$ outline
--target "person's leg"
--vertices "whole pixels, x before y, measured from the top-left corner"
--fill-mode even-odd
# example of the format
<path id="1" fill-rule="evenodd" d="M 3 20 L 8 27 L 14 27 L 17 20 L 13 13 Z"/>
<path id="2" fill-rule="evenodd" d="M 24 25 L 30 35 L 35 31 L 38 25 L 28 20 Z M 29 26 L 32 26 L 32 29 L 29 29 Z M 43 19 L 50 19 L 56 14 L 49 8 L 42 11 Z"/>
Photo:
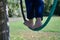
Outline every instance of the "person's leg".
<path id="1" fill-rule="evenodd" d="M 26 20 L 24 24 L 29 27 L 32 27 L 33 25 L 33 24 L 34 12 L 33 13 L 34 10 L 32 2 L 32 0 L 25 0 L 27 13 L 27 17 L 29 20 L 27 22 Z"/>
<path id="2" fill-rule="evenodd" d="M 36 21 L 34 27 L 36 28 L 41 26 L 42 24 L 42 22 L 41 22 L 43 18 L 43 14 L 44 8 L 44 4 L 42 0 L 36 0 L 35 3 L 35 13 Z"/>
<path id="3" fill-rule="evenodd" d="M 28 20 L 29 19 L 33 19 L 34 17 L 34 11 L 33 13 L 34 9 L 33 5 L 32 0 L 25 0 L 26 7 L 27 15 Z"/>

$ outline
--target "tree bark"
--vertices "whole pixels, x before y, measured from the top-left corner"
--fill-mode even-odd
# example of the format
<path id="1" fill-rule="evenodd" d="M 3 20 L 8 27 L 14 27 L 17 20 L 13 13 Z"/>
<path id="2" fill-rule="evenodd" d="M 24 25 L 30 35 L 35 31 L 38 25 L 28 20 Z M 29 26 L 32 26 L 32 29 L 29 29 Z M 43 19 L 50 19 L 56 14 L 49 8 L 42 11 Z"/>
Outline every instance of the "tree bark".
<path id="1" fill-rule="evenodd" d="M 8 12 L 7 7 L 8 9 L 7 4 L 7 0 L 0 0 L 0 40 L 9 40 L 9 31 L 8 18 Z"/>

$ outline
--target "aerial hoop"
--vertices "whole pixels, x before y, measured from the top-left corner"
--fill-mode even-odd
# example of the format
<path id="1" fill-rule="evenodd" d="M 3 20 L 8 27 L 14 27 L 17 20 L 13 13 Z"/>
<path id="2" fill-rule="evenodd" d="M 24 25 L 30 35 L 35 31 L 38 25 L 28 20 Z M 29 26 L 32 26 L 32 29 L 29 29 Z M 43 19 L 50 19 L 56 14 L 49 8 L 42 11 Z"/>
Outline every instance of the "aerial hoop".
<path id="1" fill-rule="evenodd" d="M 58 0 L 54 0 L 53 4 L 48 17 L 44 24 L 38 28 L 35 29 L 29 28 L 34 31 L 38 31 L 44 28 L 48 23 L 53 15 L 54 12 L 57 4 Z M 22 4 L 22 0 L 20 0 L 20 2 L 22 14 L 24 21 L 26 21 L 26 20 L 23 10 Z"/>

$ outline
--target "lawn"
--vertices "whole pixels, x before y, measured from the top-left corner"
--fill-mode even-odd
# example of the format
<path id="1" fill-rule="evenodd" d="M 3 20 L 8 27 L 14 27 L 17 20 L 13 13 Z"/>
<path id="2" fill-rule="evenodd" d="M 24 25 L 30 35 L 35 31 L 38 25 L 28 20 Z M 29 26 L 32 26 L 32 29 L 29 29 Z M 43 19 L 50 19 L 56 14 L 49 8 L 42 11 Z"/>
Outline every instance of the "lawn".
<path id="1" fill-rule="evenodd" d="M 21 18 L 20 19 L 17 18 L 17 19 L 15 18 L 15 19 L 10 19 L 10 20 L 14 20 L 14 21 L 10 21 L 10 38 L 11 40 L 60 40 L 60 17 L 52 17 L 48 24 L 46 25 L 46 27 L 39 31 L 33 31 L 29 29 L 28 27 L 25 26 L 23 23 L 23 19 Z M 43 24 L 45 21 L 47 17 L 44 17 Z M 16 20 L 16 21 L 15 21 Z"/>

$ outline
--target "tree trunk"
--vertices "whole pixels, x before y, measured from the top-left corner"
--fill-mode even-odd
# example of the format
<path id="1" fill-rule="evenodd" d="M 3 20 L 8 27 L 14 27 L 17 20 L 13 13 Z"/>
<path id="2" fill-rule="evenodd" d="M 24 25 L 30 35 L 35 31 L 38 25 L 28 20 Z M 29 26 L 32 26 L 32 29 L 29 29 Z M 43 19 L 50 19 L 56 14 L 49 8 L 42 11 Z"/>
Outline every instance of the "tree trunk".
<path id="1" fill-rule="evenodd" d="M 8 9 L 7 4 L 7 0 L 0 0 L 0 40 L 9 40 L 9 32 L 8 19 L 8 12 L 7 7 Z"/>

